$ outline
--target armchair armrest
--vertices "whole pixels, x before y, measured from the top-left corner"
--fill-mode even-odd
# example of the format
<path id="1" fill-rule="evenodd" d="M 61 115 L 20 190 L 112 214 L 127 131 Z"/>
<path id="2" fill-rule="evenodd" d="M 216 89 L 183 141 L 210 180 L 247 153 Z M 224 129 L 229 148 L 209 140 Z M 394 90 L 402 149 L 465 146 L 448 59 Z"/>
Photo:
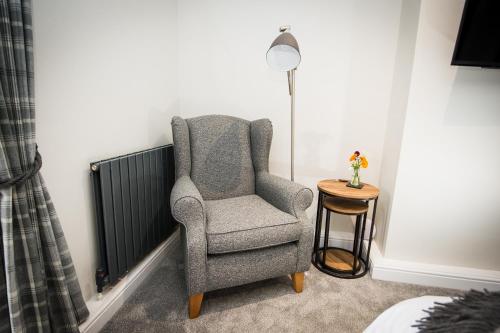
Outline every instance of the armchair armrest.
<path id="1" fill-rule="evenodd" d="M 256 193 L 277 208 L 298 218 L 302 226 L 302 232 L 297 244 L 297 272 L 303 272 L 308 270 L 310 266 L 313 240 L 313 229 L 312 224 L 307 215 L 305 210 L 312 204 L 313 196 L 312 190 L 299 184 L 280 177 L 269 174 L 266 170 L 258 173 L 256 179 Z"/>
<path id="2" fill-rule="evenodd" d="M 187 227 L 202 223 L 204 229 L 205 221 L 205 205 L 200 193 L 191 179 L 187 176 L 182 176 L 175 183 L 171 193 L 170 204 L 171 204 L 172 214 L 177 221 L 183 224 Z"/>
<path id="3" fill-rule="evenodd" d="M 207 250 L 205 230 L 206 224 L 205 204 L 199 191 L 189 176 L 181 176 L 176 182 L 172 190 L 170 200 L 172 215 L 184 227 L 183 234 L 183 240 L 185 248 L 185 270 L 188 292 L 191 295 L 204 292 L 206 288 L 206 262 Z"/>
<path id="4" fill-rule="evenodd" d="M 283 178 L 270 174 L 267 172 L 258 172 L 256 179 L 256 193 L 264 199 L 279 209 L 297 217 L 301 217 L 302 213 L 312 204 L 313 196 L 312 190 L 299 184 Z"/>

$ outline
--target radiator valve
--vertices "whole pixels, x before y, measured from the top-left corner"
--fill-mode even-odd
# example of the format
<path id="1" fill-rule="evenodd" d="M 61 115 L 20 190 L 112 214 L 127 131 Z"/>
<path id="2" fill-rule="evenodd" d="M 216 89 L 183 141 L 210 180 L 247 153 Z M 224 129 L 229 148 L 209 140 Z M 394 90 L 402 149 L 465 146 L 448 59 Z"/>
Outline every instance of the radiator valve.
<path id="1" fill-rule="evenodd" d="M 95 274 L 97 289 L 98 294 L 102 293 L 104 285 L 105 285 L 106 281 L 106 274 L 104 270 L 100 268 L 99 267 L 96 271 L 96 276 Z"/>

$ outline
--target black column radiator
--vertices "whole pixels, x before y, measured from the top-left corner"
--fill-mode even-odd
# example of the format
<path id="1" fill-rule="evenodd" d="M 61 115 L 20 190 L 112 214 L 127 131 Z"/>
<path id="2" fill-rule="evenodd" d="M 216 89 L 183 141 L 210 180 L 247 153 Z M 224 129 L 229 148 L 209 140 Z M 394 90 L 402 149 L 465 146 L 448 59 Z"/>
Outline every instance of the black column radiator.
<path id="1" fill-rule="evenodd" d="M 98 292 L 102 292 L 103 286 L 115 282 L 138 263 L 145 256 L 171 235 L 177 225 L 171 214 L 169 201 L 170 195 L 175 179 L 173 151 L 173 145 L 167 145 L 152 149 L 91 163 L 90 165 L 95 203 L 96 228 L 99 247 L 99 265 L 96 271 L 96 283 Z"/>

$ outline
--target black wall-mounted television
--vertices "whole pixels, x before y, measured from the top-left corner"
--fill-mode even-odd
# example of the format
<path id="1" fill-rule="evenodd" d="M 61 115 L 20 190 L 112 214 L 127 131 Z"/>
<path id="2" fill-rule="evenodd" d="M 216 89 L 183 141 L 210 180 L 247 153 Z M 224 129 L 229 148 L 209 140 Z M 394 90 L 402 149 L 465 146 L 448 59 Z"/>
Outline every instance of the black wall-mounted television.
<path id="1" fill-rule="evenodd" d="M 452 60 L 451 65 L 500 68 L 500 0 L 467 0 L 465 4 L 459 29 Z"/>

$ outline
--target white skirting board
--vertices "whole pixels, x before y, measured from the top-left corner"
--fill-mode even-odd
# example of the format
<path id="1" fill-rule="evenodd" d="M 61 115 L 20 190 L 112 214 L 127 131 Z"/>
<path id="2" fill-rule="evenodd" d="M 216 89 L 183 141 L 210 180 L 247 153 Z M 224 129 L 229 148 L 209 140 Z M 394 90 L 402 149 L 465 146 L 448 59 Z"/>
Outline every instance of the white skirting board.
<path id="1" fill-rule="evenodd" d="M 496 291 L 500 290 L 500 271 L 477 269 L 464 267 L 440 265 L 422 263 L 400 260 L 386 258 L 382 256 L 375 242 L 373 242 L 370 256 L 371 266 L 371 277 L 375 279 L 400 282 L 410 283 L 429 286 L 466 290 L 473 289 L 480 290 L 487 289 L 491 291 Z"/>
<path id="2" fill-rule="evenodd" d="M 486 289 L 492 291 L 500 290 L 500 271 L 485 270 L 463 267 L 429 264 L 409 261 L 390 259 L 382 256 L 375 242 L 372 242 L 370 257 L 370 261 L 371 265 L 370 274 L 373 279 L 416 284 L 420 285 L 465 290 L 473 289 L 480 290 Z M 334 236 L 330 235 L 328 241 L 330 246 L 352 249 L 352 233 L 339 232 Z M 363 255 L 365 255 L 368 243 L 365 239 L 363 249 Z M 324 237 L 320 237 L 320 247 L 323 246 L 323 241 Z"/>
<path id="3" fill-rule="evenodd" d="M 168 239 L 161 244 L 109 290 L 105 290 L 101 299 L 98 299 L 96 295 L 86 303 L 90 313 L 89 318 L 79 326 L 82 333 L 98 333 L 118 310 L 140 285 L 158 266 L 164 257 L 170 253 L 174 249 L 176 244 L 180 241 L 180 234 L 177 229 Z"/>

